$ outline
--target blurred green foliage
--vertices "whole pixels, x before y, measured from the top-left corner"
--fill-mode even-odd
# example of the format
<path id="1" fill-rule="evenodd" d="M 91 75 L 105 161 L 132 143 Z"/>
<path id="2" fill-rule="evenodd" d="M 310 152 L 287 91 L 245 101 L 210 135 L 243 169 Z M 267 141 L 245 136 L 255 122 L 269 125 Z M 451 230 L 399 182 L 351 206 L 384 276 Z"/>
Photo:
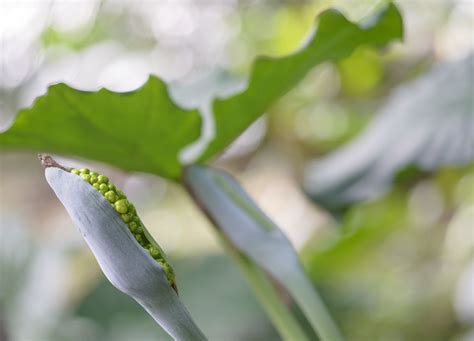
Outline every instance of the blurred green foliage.
<path id="1" fill-rule="evenodd" d="M 383 339 L 424 340 L 450 340 L 466 331 L 466 327 L 456 319 L 452 303 L 452 289 L 455 282 L 453 276 L 458 270 L 450 269 L 445 242 L 449 227 L 445 223 L 446 217 L 460 211 L 459 205 L 463 200 L 445 206 L 439 221 L 427 227 L 416 221 L 410 197 L 414 192 L 402 185 L 374 202 L 354 205 L 341 221 L 341 237 L 331 230 L 321 233 L 308 243 L 302 255 L 309 272 L 326 297 L 336 317 L 351 340 Z M 456 185 L 468 179 L 473 170 L 467 169 L 454 171 L 445 169 L 440 172 L 442 178 L 449 177 L 449 181 L 429 180 L 443 195 L 443 201 L 448 203 L 457 190 Z M 463 256 L 464 262 L 469 260 L 469 249 Z M 472 197 L 473 192 L 471 187 L 468 191 Z"/>

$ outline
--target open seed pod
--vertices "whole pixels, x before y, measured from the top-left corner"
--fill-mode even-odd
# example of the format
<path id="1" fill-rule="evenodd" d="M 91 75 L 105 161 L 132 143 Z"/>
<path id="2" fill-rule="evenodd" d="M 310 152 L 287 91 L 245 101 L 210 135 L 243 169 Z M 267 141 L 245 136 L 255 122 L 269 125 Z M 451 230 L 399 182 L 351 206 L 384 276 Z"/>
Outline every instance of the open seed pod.
<path id="1" fill-rule="evenodd" d="M 78 228 L 93 253 L 106 277 L 116 288 L 133 298 L 176 340 L 204 340 L 205 337 L 193 321 L 188 311 L 178 297 L 173 270 L 166 260 L 163 252 L 149 234 L 139 219 L 134 219 L 136 212 L 133 207 L 119 190 L 114 190 L 116 198 L 112 198 L 112 194 L 105 196 L 114 186 L 108 183 L 105 178 L 87 170 L 70 170 L 58 164 L 49 156 L 39 156 L 46 169 L 45 173 L 47 181 L 68 212 L 72 220 Z M 140 222 L 140 233 L 133 233 L 125 220 Z M 96 182 L 91 181 L 91 177 L 103 180 L 97 189 Z M 100 191 L 100 185 L 106 183 L 111 186 L 106 190 Z M 131 216 L 124 217 L 127 213 Z"/>

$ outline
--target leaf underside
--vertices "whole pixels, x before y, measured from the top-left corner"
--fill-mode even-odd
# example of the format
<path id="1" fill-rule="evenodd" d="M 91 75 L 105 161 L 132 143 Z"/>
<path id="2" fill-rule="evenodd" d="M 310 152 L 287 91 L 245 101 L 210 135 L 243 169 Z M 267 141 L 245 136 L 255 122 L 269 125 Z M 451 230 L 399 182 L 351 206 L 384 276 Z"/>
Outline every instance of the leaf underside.
<path id="1" fill-rule="evenodd" d="M 171 179 L 179 179 L 182 167 L 178 159 L 179 151 L 199 138 L 201 127 L 201 120 L 198 110 L 187 110 L 179 107 L 170 97 L 165 83 L 152 75 L 141 88 L 129 93 L 118 93 L 103 89 L 96 92 L 87 92 L 74 89 L 63 83 L 50 86 L 47 93 L 36 100 L 32 107 L 21 110 L 11 128 L 0 135 L 0 147 L 5 148 L 15 148 L 58 153 L 83 157 L 108 163 L 127 170 L 153 173 Z M 403 29 L 400 15 L 395 5 L 389 5 L 366 25 L 360 26 L 350 22 L 340 13 L 334 10 L 325 11 L 319 17 L 319 23 L 311 40 L 299 51 L 289 56 L 281 58 L 262 57 L 256 60 L 249 78 L 249 86 L 245 91 L 225 99 L 217 99 L 212 103 L 215 119 L 215 136 L 199 160 L 205 161 L 220 152 L 277 100 L 298 83 L 315 66 L 325 61 L 334 61 L 350 55 L 358 46 L 368 44 L 380 47 L 395 39 L 401 38 Z"/>
<path id="2" fill-rule="evenodd" d="M 342 211 L 353 203 L 373 198 L 386 191 L 400 172 L 411 167 L 424 171 L 433 171 L 444 166 L 470 164 L 474 159 L 474 142 L 472 133 L 474 129 L 474 104 L 472 94 L 472 79 L 467 75 L 471 74 L 474 57 L 470 56 L 463 60 L 439 65 L 422 77 L 398 89 L 389 99 L 387 103 L 363 133 L 353 141 L 319 160 L 315 160 L 307 169 L 305 180 L 305 190 L 314 201 L 333 212 Z"/>

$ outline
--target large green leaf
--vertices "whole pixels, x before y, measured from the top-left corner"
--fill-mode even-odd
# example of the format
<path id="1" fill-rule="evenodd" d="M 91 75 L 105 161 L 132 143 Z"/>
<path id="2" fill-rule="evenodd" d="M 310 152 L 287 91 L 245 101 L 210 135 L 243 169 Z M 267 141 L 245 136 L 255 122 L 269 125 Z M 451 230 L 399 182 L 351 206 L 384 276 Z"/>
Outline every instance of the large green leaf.
<path id="1" fill-rule="evenodd" d="M 327 10 L 320 15 L 319 22 L 314 34 L 306 45 L 296 53 L 282 58 L 259 57 L 254 64 L 247 89 L 240 93 L 225 99 L 216 99 L 213 104 L 213 109 L 215 120 L 215 138 L 209 145 L 201 159 L 205 160 L 214 155 L 230 144 L 236 137 L 262 114 L 268 107 L 291 89 L 315 66 L 326 61 L 336 61 L 350 55 L 357 47 L 369 44 L 380 48 L 395 39 L 401 39 L 403 34 L 403 26 L 402 19 L 398 10 L 393 4 L 389 4 L 385 9 L 366 21 L 366 24 L 358 25 L 349 21 L 339 12 L 335 10 Z"/>
<path id="2" fill-rule="evenodd" d="M 305 182 L 306 191 L 316 202 L 334 212 L 342 210 L 356 202 L 373 198 L 387 190 L 398 173 L 413 166 L 424 171 L 432 171 L 443 166 L 468 164 L 474 160 L 474 147 L 473 140 L 474 118 L 472 90 L 472 67 L 474 56 L 459 61 L 441 64 L 422 77 L 402 87 L 392 95 L 387 104 L 362 134 L 353 141 L 327 156 L 315 161 L 308 167 Z"/>
<path id="3" fill-rule="evenodd" d="M 166 86 L 163 82 L 155 77 L 150 77 L 146 84 L 138 90 L 128 93 L 117 93 L 104 89 L 97 92 L 86 92 L 73 89 L 64 84 L 50 86 L 46 95 L 39 98 L 32 107 L 21 111 L 12 127 L 6 132 L 0 135 L 0 144 L 4 146 L 53 151 L 59 153 L 76 155 L 109 163 L 125 169 L 149 172 L 172 178 L 178 175 L 181 167 L 176 157 L 180 149 L 191 142 L 199 136 L 200 119 L 197 110 L 187 111 L 176 106 L 169 97 Z"/>
<path id="4" fill-rule="evenodd" d="M 321 14 L 316 32 L 308 44 L 295 54 L 281 58 L 259 58 L 253 67 L 248 87 L 245 91 L 226 99 L 217 99 L 210 105 L 210 98 L 206 96 L 206 103 L 200 102 L 200 110 L 187 110 L 177 105 L 169 96 L 167 87 L 164 82 L 153 76 L 140 88 L 130 93 L 117 93 L 104 89 L 94 92 L 79 91 L 64 84 L 52 85 L 44 96 L 38 98 L 31 108 L 22 109 L 11 128 L 0 136 L 0 147 L 20 148 L 74 155 L 106 162 L 128 170 L 148 172 L 176 180 L 181 174 L 180 150 L 199 141 L 201 126 L 200 114 L 214 125 L 213 138 L 208 136 L 195 155 L 188 160 L 207 160 L 228 145 L 273 103 L 291 89 L 315 66 L 325 61 L 334 61 L 349 55 L 357 47 L 364 44 L 382 46 L 402 35 L 402 21 L 398 11 L 394 5 L 390 5 L 361 27 L 350 22 L 339 12 L 330 9 Z"/>

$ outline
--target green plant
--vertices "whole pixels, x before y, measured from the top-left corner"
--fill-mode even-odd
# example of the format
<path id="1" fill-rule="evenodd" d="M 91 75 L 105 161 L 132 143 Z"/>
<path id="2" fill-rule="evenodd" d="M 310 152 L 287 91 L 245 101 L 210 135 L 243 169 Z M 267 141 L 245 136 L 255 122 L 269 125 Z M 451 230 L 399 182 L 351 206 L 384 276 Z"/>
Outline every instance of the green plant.
<path id="1" fill-rule="evenodd" d="M 394 40 L 402 38 L 403 30 L 400 12 L 391 4 L 361 25 L 352 23 L 336 10 L 328 10 L 321 14 L 314 34 L 306 45 L 292 55 L 279 58 L 261 57 L 255 61 L 246 90 L 227 98 L 205 103 L 198 109 L 184 109 L 171 100 L 166 83 L 153 76 L 138 90 L 124 94 L 102 89 L 96 92 L 83 92 L 62 84 L 52 85 L 45 96 L 38 98 L 32 107 L 21 110 L 13 126 L 0 136 L 0 146 L 10 148 L 25 148 L 81 156 L 111 164 L 127 170 L 148 172 L 183 183 L 214 224 L 223 243 L 239 264 L 282 336 L 290 340 L 310 339 L 315 333 L 325 340 L 343 339 L 318 294 L 306 275 L 296 253 L 283 234 L 259 209 L 237 182 L 224 173 L 195 164 L 207 161 L 224 149 L 267 109 L 305 77 L 308 72 L 321 63 L 339 61 L 364 44 L 382 48 Z M 56 164 L 46 169 L 47 180 L 81 231 L 106 275 L 115 286 L 135 299 L 176 339 L 199 339 L 203 337 L 170 285 L 174 283 L 174 278 L 162 251 L 150 236 L 124 196 L 103 177 L 84 169 L 69 171 Z M 202 116 L 210 110 L 214 128 L 212 139 L 187 160 L 189 167 L 179 160 L 182 152 L 199 141 Z M 283 287 L 302 312 L 313 330 L 308 331 L 275 288 L 275 282 Z"/>

